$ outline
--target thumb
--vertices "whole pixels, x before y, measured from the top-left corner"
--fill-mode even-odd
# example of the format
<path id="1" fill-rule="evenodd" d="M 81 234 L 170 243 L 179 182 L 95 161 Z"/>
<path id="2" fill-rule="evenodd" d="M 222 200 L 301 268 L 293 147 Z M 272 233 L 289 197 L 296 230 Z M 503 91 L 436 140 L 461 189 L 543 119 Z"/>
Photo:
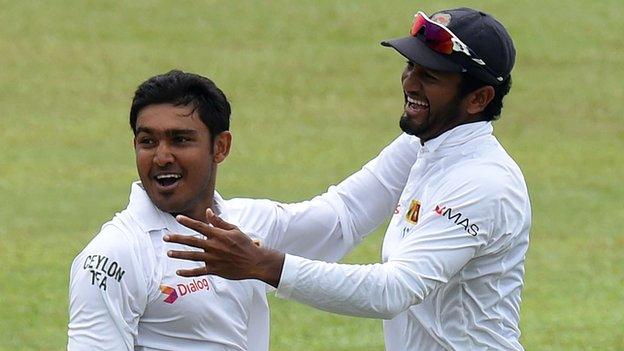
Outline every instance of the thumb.
<path id="1" fill-rule="evenodd" d="M 214 213 L 209 207 L 206 211 L 206 218 L 207 222 L 213 225 L 214 227 L 226 230 L 233 230 L 238 228 L 234 225 L 225 221 L 215 214 Z"/>

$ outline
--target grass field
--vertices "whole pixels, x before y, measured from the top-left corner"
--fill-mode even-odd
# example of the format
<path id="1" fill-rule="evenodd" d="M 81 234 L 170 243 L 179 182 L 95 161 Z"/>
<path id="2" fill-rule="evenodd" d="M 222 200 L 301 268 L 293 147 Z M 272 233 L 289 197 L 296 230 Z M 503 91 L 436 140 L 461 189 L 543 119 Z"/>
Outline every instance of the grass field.
<path id="1" fill-rule="evenodd" d="M 624 5 L 621 1 L 354 1 L 86 1 L 0 1 L 0 341 L 0 350 L 62 350 L 66 342 L 68 269 L 72 259 L 110 217 L 126 205 L 130 182 L 136 178 L 127 114 L 134 89 L 145 78 L 175 67 L 211 76 L 233 101 L 233 153 L 219 172 L 218 187 L 223 196 L 268 197 L 285 201 L 303 200 L 353 172 L 398 134 L 397 122 L 403 104 L 399 80 L 404 61 L 393 51 L 379 46 L 379 40 L 406 35 L 413 12 L 466 5 L 493 13 L 510 29 L 518 52 L 513 88 L 506 102 L 502 119 L 494 125 L 498 137 L 523 168 L 532 198 L 534 217 L 522 309 L 522 342 L 528 350 L 624 350 L 624 341 L 624 171 L 624 50 L 622 44 Z M 383 350 L 381 322 L 324 313 L 287 301 L 272 298 L 272 350 Z M 347 262 L 378 262 L 383 227 L 347 258 Z"/>

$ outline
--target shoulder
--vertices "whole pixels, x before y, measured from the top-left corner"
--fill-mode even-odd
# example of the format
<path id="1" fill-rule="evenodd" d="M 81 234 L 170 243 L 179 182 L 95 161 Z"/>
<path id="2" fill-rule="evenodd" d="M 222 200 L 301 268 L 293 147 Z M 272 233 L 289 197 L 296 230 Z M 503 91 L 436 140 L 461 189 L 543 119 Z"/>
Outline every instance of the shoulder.
<path id="1" fill-rule="evenodd" d="M 229 221 L 237 226 L 246 233 L 252 236 L 263 238 L 272 230 L 281 217 L 280 213 L 282 212 L 280 204 L 274 201 L 266 199 L 233 198 L 225 201 L 225 206 L 226 216 Z"/>
<path id="2" fill-rule="evenodd" d="M 477 195 L 482 199 L 500 199 L 516 193 L 526 193 L 526 185 L 522 174 L 518 166 L 512 158 L 498 144 L 494 146 L 465 156 L 460 158 L 452 165 L 448 169 L 441 177 L 440 182 L 440 190 L 457 194 L 470 194 Z"/>
<path id="3" fill-rule="evenodd" d="M 99 232 L 75 258 L 72 267 L 72 271 L 78 268 L 89 269 L 97 268 L 103 270 L 119 271 L 118 274 L 142 262 L 140 256 L 146 252 L 141 235 L 147 239 L 147 233 L 141 232 L 134 230 L 119 219 L 119 214 L 116 217 L 102 226 Z"/>
<path id="4" fill-rule="evenodd" d="M 506 223 L 518 220 L 524 221 L 530 214 L 529 198 L 524 179 L 518 167 L 508 155 L 502 154 L 497 150 L 479 153 L 456 159 L 454 164 L 448 166 L 435 182 L 430 195 L 431 200 L 440 208 L 448 208 L 461 209 L 475 217 L 479 216 L 494 224 L 499 223 Z"/>
<path id="5" fill-rule="evenodd" d="M 140 237 L 148 234 L 140 232 L 125 221 L 121 220 L 122 212 L 109 221 L 103 224 L 100 230 L 84 249 L 86 251 L 96 250 L 118 255 L 129 254 L 140 244 Z"/>
<path id="6" fill-rule="evenodd" d="M 412 165 L 416 160 L 419 151 L 422 147 L 419 138 L 403 133 L 395 139 L 381 151 L 377 157 L 370 161 L 367 167 L 372 168 L 376 167 L 378 163 L 380 163 L 385 166 L 387 164 L 400 166 L 401 167 L 405 164 Z"/>
<path id="7" fill-rule="evenodd" d="M 476 218 L 481 218 L 485 227 L 491 227 L 486 231 L 500 234 L 505 233 L 523 233 L 526 226 L 530 224 L 531 209 L 529 197 L 524 178 L 518 166 L 503 149 L 486 150 L 458 160 L 437 180 L 433 194 L 437 205 L 439 209 L 450 208 L 460 210 Z"/>
<path id="8" fill-rule="evenodd" d="M 247 215 L 253 215 L 253 217 L 261 217 L 272 212 L 276 210 L 278 203 L 274 201 L 266 199 L 237 198 L 236 198 L 225 200 L 224 201 L 226 205 L 225 209 L 228 213 L 228 215 L 234 215 L 238 216 Z"/>
<path id="9" fill-rule="evenodd" d="M 117 215 L 114 219 L 104 224 L 99 232 L 73 260 L 70 273 L 70 290 L 77 294 L 81 293 L 90 294 L 95 290 L 102 292 L 107 291 L 112 294 L 123 286 L 135 295 L 145 290 L 154 267 L 154 258 L 149 256 L 154 253 L 146 245 L 149 240 L 147 233 L 134 230 L 119 219 Z M 140 239 L 145 236 L 145 240 Z"/>
<path id="10" fill-rule="evenodd" d="M 402 147 L 408 147 L 412 149 L 412 151 L 416 150 L 417 151 L 422 148 L 421 141 L 418 137 L 405 133 L 401 133 L 397 138 L 393 140 L 392 144 L 400 145 Z"/>

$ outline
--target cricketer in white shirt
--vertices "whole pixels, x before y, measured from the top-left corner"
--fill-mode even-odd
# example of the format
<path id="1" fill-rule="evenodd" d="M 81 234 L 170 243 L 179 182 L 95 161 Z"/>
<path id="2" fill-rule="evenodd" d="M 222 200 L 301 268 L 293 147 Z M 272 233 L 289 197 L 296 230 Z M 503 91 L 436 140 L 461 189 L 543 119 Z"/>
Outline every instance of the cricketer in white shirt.
<path id="1" fill-rule="evenodd" d="M 68 350 L 268 350 L 269 336 L 269 316 L 266 295 L 268 285 L 256 280 L 229 281 L 215 276 L 184 278 L 176 275 L 176 270 L 200 267 L 203 263 L 172 259 L 166 256 L 167 250 L 198 250 L 189 246 L 163 242 L 163 235 L 173 232 L 204 237 L 177 223 L 172 216 L 159 210 L 148 197 L 139 182 L 133 184 L 128 207 L 103 226 L 100 232 L 73 261 L 70 274 Z M 342 257 L 387 217 L 394 209 L 421 146 L 417 138 L 403 134 L 360 170 L 338 185 L 329 188 L 328 192 L 309 201 L 295 204 L 282 204 L 266 200 L 239 199 L 225 200 L 215 193 L 215 207 L 220 216 L 261 241 L 261 245 L 308 258 L 335 261 Z"/>
<path id="2" fill-rule="evenodd" d="M 293 299 L 324 310 L 348 315 L 384 319 L 385 347 L 390 351 L 423 350 L 523 350 L 519 340 L 519 316 L 525 257 L 528 246 L 531 211 L 526 185 L 521 171 L 492 134 L 492 122 L 476 122 L 458 126 L 426 142 L 419 152 L 386 233 L 382 253 L 383 264 L 361 265 L 332 264 L 286 255 L 277 293 L 281 297 Z"/>

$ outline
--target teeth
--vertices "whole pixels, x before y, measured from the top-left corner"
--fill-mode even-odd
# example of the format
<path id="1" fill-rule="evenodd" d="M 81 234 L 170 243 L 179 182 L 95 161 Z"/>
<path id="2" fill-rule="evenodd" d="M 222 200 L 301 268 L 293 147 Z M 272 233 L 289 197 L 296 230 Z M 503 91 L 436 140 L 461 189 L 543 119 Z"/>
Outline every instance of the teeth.
<path id="1" fill-rule="evenodd" d="M 408 96 L 407 99 L 407 100 L 409 103 L 425 107 L 428 107 L 428 105 L 425 101 L 417 100 L 414 99 Z"/>
<path id="2" fill-rule="evenodd" d="M 156 176 L 156 180 L 157 178 L 158 180 L 172 178 L 177 179 L 181 178 L 181 175 L 177 174 L 163 174 Z"/>

